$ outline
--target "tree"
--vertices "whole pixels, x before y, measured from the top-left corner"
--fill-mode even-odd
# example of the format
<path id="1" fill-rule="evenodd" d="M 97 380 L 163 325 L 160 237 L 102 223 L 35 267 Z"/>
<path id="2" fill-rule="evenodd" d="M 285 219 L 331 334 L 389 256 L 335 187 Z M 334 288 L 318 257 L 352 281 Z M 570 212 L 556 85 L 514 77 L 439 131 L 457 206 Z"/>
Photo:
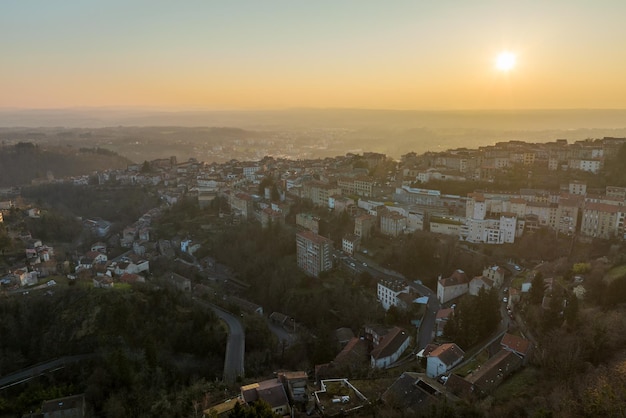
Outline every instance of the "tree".
<path id="1" fill-rule="evenodd" d="M 543 276 L 541 272 L 537 272 L 533 278 L 531 283 L 531 287 L 529 292 L 529 296 L 530 302 L 536 304 L 541 303 L 544 295 L 544 285 Z"/>

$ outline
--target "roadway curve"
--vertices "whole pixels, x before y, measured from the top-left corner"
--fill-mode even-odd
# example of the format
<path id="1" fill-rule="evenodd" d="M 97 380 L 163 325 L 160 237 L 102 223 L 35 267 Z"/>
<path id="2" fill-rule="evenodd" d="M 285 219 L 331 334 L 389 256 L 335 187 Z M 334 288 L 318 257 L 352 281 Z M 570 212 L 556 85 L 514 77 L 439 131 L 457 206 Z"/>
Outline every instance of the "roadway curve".
<path id="1" fill-rule="evenodd" d="M 223 379 L 227 384 L 233 384 L 239 376 L 244 377 L 244 363 L 245 341 L 245 335 L 243 327 L 241 323 L 237 317 L 214 305 L 209 305 L 217 316 L 228 324 L 229 332 L 226 348 Z"/>

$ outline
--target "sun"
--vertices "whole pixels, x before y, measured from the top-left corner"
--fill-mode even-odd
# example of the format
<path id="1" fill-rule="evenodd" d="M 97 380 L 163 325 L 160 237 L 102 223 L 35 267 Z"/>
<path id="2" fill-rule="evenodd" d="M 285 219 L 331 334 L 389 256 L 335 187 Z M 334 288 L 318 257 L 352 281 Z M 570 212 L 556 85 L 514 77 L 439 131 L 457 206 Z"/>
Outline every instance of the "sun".
<path id="1" fill-rule="evenodd" d="M 504 72 L 508 72 L 514 68 L 516 64 L 516 56 L 514 53 L 507 51 L 503 51 L 497 55 L 495 65 L 497 69 Z"/>

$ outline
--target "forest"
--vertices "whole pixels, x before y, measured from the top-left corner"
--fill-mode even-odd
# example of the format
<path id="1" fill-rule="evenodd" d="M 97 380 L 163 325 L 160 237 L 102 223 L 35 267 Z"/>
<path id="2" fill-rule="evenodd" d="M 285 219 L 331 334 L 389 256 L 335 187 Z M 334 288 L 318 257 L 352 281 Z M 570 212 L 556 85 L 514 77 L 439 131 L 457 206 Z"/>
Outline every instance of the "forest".
<path id="1" fill-rule="evenodd" d="M 42 399 L 65 396 L 74 393 L 84 393 L 94 416 L 123 417 L 154 416 L 191 416 L 194 401 L 215 389 L 214 381 L 222 376 L 226 331 L 212 311 L 191 302 L 190 297 L 168 289 L 151 286 L 138 286 L 113 290 L 87 288 L 78 284 L 58 288 L 52 295 L 36 294 L 0 299 L 0 376 L 24 367 L 63 356 L 79 354 L 95 354 L 92 359 L 21 385 L 0 391 L 0 415 L 20 413 L 40 407 Z"/>

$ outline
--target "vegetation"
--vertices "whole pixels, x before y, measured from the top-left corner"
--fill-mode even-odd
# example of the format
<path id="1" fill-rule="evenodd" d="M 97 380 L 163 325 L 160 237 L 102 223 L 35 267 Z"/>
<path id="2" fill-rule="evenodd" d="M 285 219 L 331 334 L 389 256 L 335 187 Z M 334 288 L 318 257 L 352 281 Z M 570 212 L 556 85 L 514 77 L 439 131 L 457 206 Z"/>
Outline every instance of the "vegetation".
<path id="1" fill-rule="evenodd" d="M 482 287 L 476 297 L 467 295 L 460 300 L 456 306 L 454 314 L 451 319 L 447 321 L 444 330 L 445 337 L 459 345 L 462 349 L 466 350 L 473 346 L 487 337 L 496 330 L 497 326 L 500 321 L 500 303 L 496 289 L 486 290 Z"/>
<path id="2" fill-rule="evenodd" d="M 35 179 L 44 179 L 51 175 L 58 178 L 91 174 L 95 171 L 116 168 L 125 168 L 131 161 L 113 152 L 100 148 L 95 149 L 85 148 L 76 149 L 72 147 L 48 146 L 44 147 L 28 142 L 20 142 L 12 147 L 0 147 L 0 166 L 4 172 L 0 179 L 0 187 L 29 184 Z"/>
<path id="3" fill-rule="evenodd" d="M 70 288 L 59 290 L 52 296 L 31 296 L 0 299 L 0 374 L 5 375 L 19 368 L 67 355 L 93 353 L 97 356 L 73 370 L 77 375 L 66 377 L 62 374 L 44 385 L 46 390 L 34 390 L 41 384 L 37 380 L 27 386 L 0 391 L 0 414 L 18 413 L 39 407 L 43 399 L 49 399 L 52 390 L 56 390 L 54 397 L 83 391 L 98 416 L 154 416 L 150 408 L 164 416 L 188 416 L 192 405 L 190 397 L 197 396 L 200 389 L 206 391 L 208 385 L 202 379 L 212 380 L 222 374 L 226 334 L 213 312 L 194 306 L 184 295 L 161 289 L 140 286 L 127 291 Z M 71 386 L 63 382 L 74 382 Z"/>

